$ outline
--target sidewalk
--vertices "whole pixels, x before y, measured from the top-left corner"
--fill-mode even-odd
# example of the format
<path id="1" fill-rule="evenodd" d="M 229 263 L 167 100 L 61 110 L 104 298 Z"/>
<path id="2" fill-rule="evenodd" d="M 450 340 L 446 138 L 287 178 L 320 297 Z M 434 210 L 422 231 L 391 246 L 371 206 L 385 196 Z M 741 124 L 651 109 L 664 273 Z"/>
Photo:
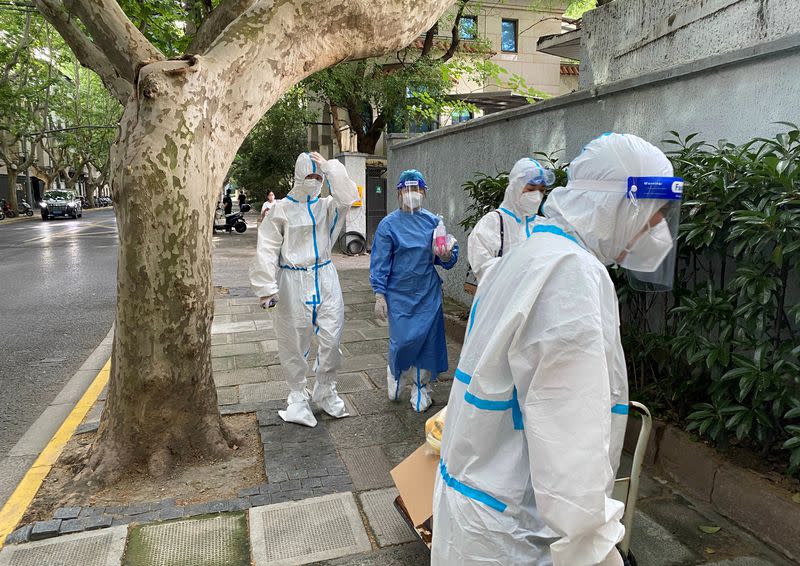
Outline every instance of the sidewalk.
<path id="1" fill-rule="evenodd" d="M 245 234 L 215 236 L 214 284 L 217 291 L 215 318 L 212 329 L 212 356 L 220 407 L 224 414 L 255 412 L 259 421 L 267 483 L 240 490 L 236 499 L 184 506 L 168 500 L 122 508 L 61 508 L 51 520 L 22 527 L 9 538 L 8 543 L 60 535 L 35 542 L 8 545 L 0 554 L 0 566 L 31 564 L 110 565 L 235 564 L 265 566 L 312 564 L 349 565 L 420 565 L 429 563 L 427 552 L 392 507 L 395 491 L 388 471 L 423 443 L 423 422 L 447 401 L 459 349 L 458 343 L 448 340 L 451 370 L 433 386 L 434 409 L 423 415 L 414 414 L 407 400 L 391 404 L 385 395 L 387 328 L 373 319 L 374 298 L 368 283 L 368 258 L 336 257 L 346 308 L 339 390 L 352 416 L 338 421 L 318 412 L 319 425 L 312 429 L 284 423 L 277 415 L 288 393 L 278 360 L 272 311 L 261 310 L 247 283 L 247 272 L 254 250 L 256 232 L 253 225 Z M 643 480 L 633 548 L 641 566 L 706 564 L 752 566 L 789 563 L 727 521 L 681 495 L 670 484 L 647 475 Z M 103 406 L 100 400 L 79 432 L 94 429 Z M 705 534 L 700 527 L 721 527 L 717 533 Z"/>

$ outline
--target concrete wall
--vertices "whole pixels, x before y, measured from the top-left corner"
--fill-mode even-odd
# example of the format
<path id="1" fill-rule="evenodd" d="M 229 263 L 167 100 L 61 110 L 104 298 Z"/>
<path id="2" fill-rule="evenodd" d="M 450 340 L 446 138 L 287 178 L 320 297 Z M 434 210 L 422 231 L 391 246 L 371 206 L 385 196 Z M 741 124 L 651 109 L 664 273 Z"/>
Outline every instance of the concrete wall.
<path id="1" fill-rule="evenodd" d="M 584 14 L 582 29 L 581 85 L 585 87 L 637 76 L 649 72 L 756 45 L 800 32 L 800 2 L 796 0 L 617 0 Z"/>
<path id="2" fill-rule="evenodd" d="M 723 138 L 739 143 L 757 136 L 770 136 L 784 128 L 773 123 L 780 120 L 800 123 L 800 72 L 800 38 L 799 34 L 753 47 L 557 98 L 536 105 L 494 114 L 398 143 L 390 147 L 388 183 L 392 187 L 402 170 L 414 167 L 424 172 L 430 188 L 426 208 L 444 216 L 448 227 L 465 249 L 466 235 L 456 224 L 465 217 L 467 201 L 460 186 L 476 172 L 508 171 L 516 160 L 535 151 L 560 151 L 568 158 L 574 157 L 589 140 L 606 131 L 633 133 L 655 143 L 665 138 L 669 130 L 676 130 L 684 134 L 698 132 L 702 139 L 714 142 Z M 464 260 L 446 274 L 445 292 L 466 305 L 470 298 L 461 290 L 468 263 Z"/>

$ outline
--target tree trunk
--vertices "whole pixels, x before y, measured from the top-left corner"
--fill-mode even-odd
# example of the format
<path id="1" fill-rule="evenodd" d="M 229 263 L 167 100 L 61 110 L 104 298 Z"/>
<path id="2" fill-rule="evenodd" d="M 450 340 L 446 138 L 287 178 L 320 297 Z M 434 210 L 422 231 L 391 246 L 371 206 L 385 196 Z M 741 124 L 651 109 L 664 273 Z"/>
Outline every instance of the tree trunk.
<path id="1" fill-rule="evenodd" d="M 156 478 L 167 473 L 177 461 L 194 456 L 214 458 L 223 456 L 232 442 L 221 421 L 212 374 L 210 340 L 213 305 L 211 278 L 212 220 L 216 193 L 237 148 L 229 139 L 220 138 L 215 120 L 216 100 L 220 100 L 219 82 L 196 71 L 171 75 L 158 68 L 139 81 L 142 97 L 129 103 L 122 120 L 120 137 L 112 149 L 111 183 L 120 240 L 118 266 L 116 322 L 108 398 L 89 464 L 93 478 L 103 483 L 115 481 L 121 470 L 144 464 Z"/>
<path id="2" fill-rule="evenodd" d="M 12 211 L 17 212 L 18 210 L 18 202 L 16 189 L 18 176 L 20 170 L 14 166 L 7 165 L 8 196 L 7 199 L 8 204 Z"/>

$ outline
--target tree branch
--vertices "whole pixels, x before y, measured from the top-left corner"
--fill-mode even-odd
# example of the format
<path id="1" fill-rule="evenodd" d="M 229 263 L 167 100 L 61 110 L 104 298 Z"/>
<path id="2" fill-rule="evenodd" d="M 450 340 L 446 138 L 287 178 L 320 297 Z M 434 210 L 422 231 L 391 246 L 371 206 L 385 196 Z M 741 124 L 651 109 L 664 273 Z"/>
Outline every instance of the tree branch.
<path id="1" fill-rule="evenodd" d="M 313 73 L 343 61 L 379 56 L 402 49 L 410 43 L 424 30 L 430 29 L 453 0 L 394 0 L 390 2 L 373 2 L 369 0 L 341 0 L 326 2 L 308 2 L 304 0 L 257 0 L 254 4 L 231 23 L 214 42 L 203 57 L 210 70 L 216 71 L 221 79 L 220 103 L 227 121 L 222 124 L 238 135 L 240 128 L 247 132 L 273 103 L 290 87 Z M 242 93 L 235 101 L 225 94 L 233 91 Z M 392 22 L 393 34 L 386 33 L 386 22 Z"/>
<path id="2" fill-rule="evenodd" d="M 256 0 L 223 0 L 211 13 L 209 17 L 203 22 L 192 40 L 186 53 L 193 54 L 203 54 L 209 47 L 225 29 L 229 25 L 246 10 L 251 7 Z"/>
<path id="3" fill-rule="evenodd" d="M 95 45 L 99 46 L 119 75 L 133 84 L 135 80 L 137 69 L 147 62 L 165 59 L 164 55 L 146 39 L 128 18 L 119 5 L 116 0 L 61 0 L 60 2 L 70 14 L 76 14 L 88 31 Z M 55 0 L 45 0 L 53 4 Z"/>
<path id="4" fill-rule="evenodd" d="M 110 93 L 122 104 L 126 103 L 133 91 L 132 82 L 124 78 L 114 67 L 106 55 L 86 35 L 80 28 L 77 23 L 64 8 L 60 0 L 35 0 L 38 8 L 42 14 L 56 29 L 75 54 L 81 64 L 97 73 Z"/>
<path id="5" fill-rule="evenodd" d="M 441 63 L 446 62 L 452 58 L 458 48 L 461 39 L 460 36 L 460 22 L 465 8 L 469 0 L 459 0 L 459 5 L 451 32 L 451 43 L 447 50 L 438 60 Z"/>
<path id="6" fill-rule="evenodd" d="M 420 57 L 424 57 L 430 52 L 434 45 L 434 40 L 438 30 L 438 24 L 434 24 L 426 33 Z"/>

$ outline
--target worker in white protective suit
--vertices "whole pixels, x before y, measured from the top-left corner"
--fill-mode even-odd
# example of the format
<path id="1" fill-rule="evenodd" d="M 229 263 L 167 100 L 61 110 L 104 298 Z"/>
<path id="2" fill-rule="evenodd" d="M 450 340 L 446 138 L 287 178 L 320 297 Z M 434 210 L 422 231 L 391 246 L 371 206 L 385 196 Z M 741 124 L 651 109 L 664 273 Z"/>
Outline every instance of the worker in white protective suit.
<path id="1" fill-rule="evenodd" d="M 611 498 L 629 410 L 625 360 L 620 340 L 617 296 L 606 267 L 614 264 L 626 268 L 632 285 L 668 288 L 674 262 L 682 180 L 674 178 L 671 164 L 659 149 L 635 136 L 608 134 L 589 143 L 570 166 L 567 186 L 552 190 L 543 208 L 545 218 L 536 221 L 530 237 L 487 273 L 476 295 L 449 401 L 434 496 L 432 566 L 584 566 L 625 564 L 616 546 L 623 539 L 623 504 Z"/>
<path id="2" fill-rule="evenodd" d="M 256 258 L 250 272 L 251 283 L 264 308 L 277 304 L 275 322 L 280 361 L 290 390 L 286 409 L 278 413 L 283 420 L 312 427 L 317 423 L 309 404 L 309 398 L 328 414 L 336 418 L 348 416 L 345 406 L 336 389 L 336 375 L 341 362 L 340 342 L 344 321 L 344 303 L 336 269 L 331 260 L 330 252 L 349 208 L 359 197 L 356 185 L 349 177 L 342 163 L 336 160 L 326 160 L 317 153 L 303 153 L 296 160 L 293 188 L 285 199 L 276 202 L 259 228 Z M 316 382 L 311 394 L 306 387 L 307 360 L 314 334 L 318 341 L 318 351 L 314 367 Z M 328 182 L 331 196 L 319 197 L 324 180 Z"/>
<path id="3" fill-rule="evenodd" d="M 498 209 L 488 212 L 477 223 L 469 235 L 467 248 L 469 264 L 479 283 L 488 269 L 504 255 L 529 237 L 547 187 L 553 186 L 556 174 L 550 169 L 542 166 L 540 162 L 530 158 L 522 158 L 516 162 L 509 174 L 509 180 L 502 203 Z"/>

